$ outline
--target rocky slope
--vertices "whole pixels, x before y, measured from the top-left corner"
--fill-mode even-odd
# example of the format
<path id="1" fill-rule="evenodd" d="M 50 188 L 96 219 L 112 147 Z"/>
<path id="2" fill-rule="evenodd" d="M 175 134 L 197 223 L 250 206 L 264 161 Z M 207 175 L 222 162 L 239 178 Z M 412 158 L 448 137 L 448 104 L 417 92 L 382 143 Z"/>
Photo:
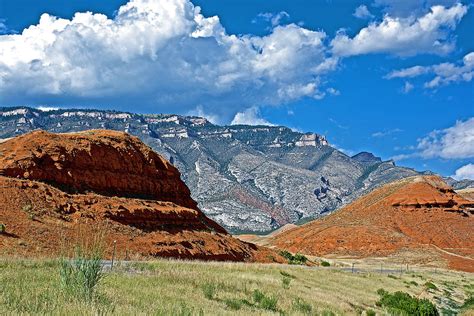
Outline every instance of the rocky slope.
<path id="1" fill-rule="evenodd" d="M 0 145 L 0 223 L 6 225 L 6 233 L 0 234 L 0 251 L 4 254 L 12 254 L 25 256 L 38 255 L 57 255 L 62 243 L 73 240 L 79 230 L 85 239 L 95 229 L 105 232 L 109 254 L 113 239 L 123 255 L 145 257 L 156 256 L 212 260 L 251 261 L 278 261 L 278 256 L 269 250 L 234 239 L 220 226 L 202 213 L 192 199 L 176 168 L 136 138 L 121 132 L 95 130 L 80 133 L 62 134 L 53 134 L 42 131 L 37 131 L 4 141 Z"/>
<path id="2" fill-rule="evenodd" d="M 0 138 L 14 137 L 39 128 L 54 132 L 74 132 L 97 128 L 124 131 L 139 137 L 145 143 L 171 162 L 180 170 L 183 180 L 191 190 L 192 198 L 197 201 L 200 209 L 207 215 L 232 232 L 260 232 L 272 230 L 289 223 L 302 223 L 329 213 L 352 201 L 375 188 L 391 181 L 419 174 L 414 170 L 397 166 L 391 161 L 382 161 L 368 152 L 350 157 L 330 146 L 324 137 L 313 133 L 303 134 L 281 126 L 220 126 L 212 124 L 203 118 L 172 115 L 140 115 L 120 112 L 85 110 L 68 110 L 46 111 L 22 107 L 0 109 Z"/>
<path id="3" fill-rule="evenodd" d="M 474 201 L 466 199 L 459 195 L 438 176 L 418 176 L 394 182 L 377 189 L 329 216 L 289 230 L 268 238 L 267 243 L 282 249 L 313 255 L 324 256 L 329 255 L 363 257 L 387 256 L 401 251 L 412 250 L 436 250 L 439 256 L 444 258 L 450 267 L 473 272 L 474 268 Z"/>
<path id="4" fill-rule="evenodd" d="M 191 208 L 197 208 L 196 202 L 191 199 L 189 190 L 181 180 L 178 170 L 167 161 L 141 142 L 138 138 L 122 133 L 98 131 L 92 130 L 84 133 L 74 134 L 54 134 L 43 131 L 37 131 L 17 137 L 9 141 L 0 144 L 0 150 L 3 154 L 0 158 L 1 169 L 0 174 L 10 177 L 20 177 L 31 180 L 38 180 L 57 185 L 69 191 L 76 192 L 84 192 L 91 191 L 105 195 L 145 198 L 173 202 L 179 205 Z"/>

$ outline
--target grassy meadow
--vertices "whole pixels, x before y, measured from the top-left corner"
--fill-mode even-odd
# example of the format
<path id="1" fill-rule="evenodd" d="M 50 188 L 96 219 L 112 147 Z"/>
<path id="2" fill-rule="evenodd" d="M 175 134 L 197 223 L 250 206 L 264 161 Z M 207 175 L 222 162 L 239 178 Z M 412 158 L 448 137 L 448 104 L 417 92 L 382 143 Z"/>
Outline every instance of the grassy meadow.
<path id="1" fill-rule="evenodd" d="M 411 272 L 395 275 L 375 273 L 355 273 L 327 268 L 312 268 L 300 266 L 186 261 L 169 260 L 129 263 L 114 267 L 113 271 L 107 271 L 98 285 L 93 298 L 86 300 L 65 291 L 61 285 L 60 261 L 51 260 L 0 259 L 0 314 L 83 314 L 184 315 L 356 315 L 381 315 L 390 314 L 387 309 L 375 303 L 379 300 L 378 289 L 383 289 L 388 292 L 403 291 L 420 298 L 427 298 L 437 306 L 439 312 L 446 314 L 463 313 L 469 315 L 470 298 L 474 293 L 474 278 L 472 274 L 440 270 L 435 272 L 431 270 Z"/>

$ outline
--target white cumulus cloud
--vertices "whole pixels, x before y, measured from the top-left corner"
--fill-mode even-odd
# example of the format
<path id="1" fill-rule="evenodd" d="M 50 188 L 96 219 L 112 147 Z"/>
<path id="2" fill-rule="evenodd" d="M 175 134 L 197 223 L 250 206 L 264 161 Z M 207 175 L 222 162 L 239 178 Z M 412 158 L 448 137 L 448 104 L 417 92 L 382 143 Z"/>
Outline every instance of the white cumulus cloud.
<path id="1" fill-rule="evenodd" d="M 400 78 L 410 78 L 428 74 L 435 77 L 428 81 L 424 85 L 425 88 L 436 88 L 440 86 L 463 81 L 468 82 L 472 80 L 474 76 L 474 51 L 464 56 L 461 62 L 455 63 L 450 63 L 448 62 L 430 66 L 416 66 L 394 71 L 390 73 L 386 76 L 387 79 Z"/>
<path id="2" fill-rule="evenodd" d="M 0 36 L 0 101 L 3 105 L 26 104 L 50 104 L 54 106 L 68 105 L 129 107 L 133 105 L 140 105 L 142 111 L 165 111 L 186 113 L 196 108 L 196 104 L 200 104 L 206 113 L 230 120 L 236 113 L 257 105 L 276 105 L 303 97 L 320 98 L 321 75 L 335 69 L 339 59 L 330 57 L 324 42 L 326 36 L 324 32 L 309 30 L 294 24 L 275 27 L 267 36 L 238 35 L 228 34 L 216 16 L 206 17 L 188 0 L 132 0 L 119 8 L 114 18 L 88 12 L 75 14 L 72 19 L 61 19 L 48 14 L 42 15 L 38 24 L 28 27 L 19 34 Z"/>
<path id="3" fill-rule="evenodd" d="M 270 22 L 273 27 L 280 25 L 283 20 L 286 20 L 290 18 L 290 16 L 286 11 L 282 11 L 278 13 L 264 12 L 266 13 L 259 13 L 257 16 L 258 19 L 261 19 L 265 21 Z M 251 22 L 256 23 L 257 23 L 257 19 L 255 19 Z"/>
<path id="4" fill-rule="evenodd" d="M 454 126 L 445 129 L 432 131 L 426 136 L 418 139 L 418 144 L 412 148 L 414 151 L 410 153 L 405 153 L 394 156 L 392 159 L 397 160 L 402 160 L 412 158 L 422 158 L 427 159 L 432 158 L 455 159 L 468 159 L 474 157 L 474 116 L 464 121 L 457 121 Z"/>
<path id="5" fill-rule="evenodd" d="M 459 0 L 374 0 L 373 5 L 377 7 L 381 7 L 383 12 L 396 16 L 403 17 L 413 16 L 417 16 L 425 14 L 429 11 L 431 7 L 436 5 L 451 6 L 454 4 L 459 2 Z"/>
<path id="6" fill-rule="evenodd" d="M 231 123 L 231 125 L 260 125 L 273 126 L 275 125 L 266 120 L 261 117 L 259 110 L 257 107 L 252 107 L 247 109 L 242 112 L 238 112 L 233 119 Z"/>
<path id="7" fill-rule="evenodd" d="M 474 164 L 470 163 L 461 167 L 455 171 L 455 175 L 451 176 L 457 180 L 462 180 L 467 179 L 474 180 Z"/>
<path id="8" fill-rule="evenodd" d="M 428 159 L 432 158 L 453 159 L 469 159 L 474 157 L 474 116 L 464 121 L 457 121 L 454 126 L 440 130 L 434 130 L 424 137 L 420 138 L 416 146 L 409 148 L 414 150 L 413 152 L 400 154 L 391 158 L 395 160 L 402 160 L 412 158 L 421 158 Z"/>
<path id="9" fill-rule="evenodd" d="M 429 72 L 429 68 L 421 66 L 415 66 L 411 67 L 399 70 L 393 71 L 386 76 L 387 79 L 400 78 L 410 78 L 425 74 Z"/>
<path id="10" fill-rule="evenodd" d="M 454 126 L 441 130 L 435 130 L 425 137 L 419 140 L 417 148 L 421 157 L 428 158 L 438 157 L 447 159 L 468 158 L 474 157 L 474 117 L 473 117 L 465 121 L 457 121 Z"/>
<path id="11" fill-rule="evenodd" d="M 375 17 L 371 14 L 366 5 L 361 5 L 357 7 L 352 15 L 360 19 L 366 19 Z"/>
<path id="12" fill-rule="evenodd" d="M 0 105 L 29 105 L 69 106 L 128 109 L 133 106 L 139 111 L 186 113 L 202 113 L 215 121 L 229 122 L 239 113 L 243 113 L 250 108 L 283 104 L 303 98 L 321 99 L 328 95 L 339 95 L 339 91 L 327 85 L 326 75 L 336 70 L 343 56 L 381 52 L 399 55 L 411 55 L 424 52 L 445 53 L 455 46 L 450 34 L 467 10 L 467 6 L 458 3 L 450 7 L 434 6 L 423 16 L 402 18 L 387 14 L 382 21 L 371 23 L 352 38 L 340 32 L 332 41 L 331 48 L 327 46 L 328 39 L 323 31 L 314 31 L 295 24 L 280 25 L 290 16 L 285 11 L 262 16 L 272 24 L 269 34 L 264 36 L 228 34 L 217 16 L 206 17 L 190 0 L 132 0 L 119 8 L 113 18 L 90 12 L 77 13 L 70 19 L 58 18 L 49 14 L 42 14 L 38 23 L 30 26 L 17 34 L 0 34 Z M 469 79 L 469 72 L 458 76 L 441 76 L 429 85 L 441 84 L 458 78 Z M 450 71 L 446 66 L 439 66 L 437 72 L 446 74 Z M 363 15 L 371 14 L 366 7 L 357 9 Z"/>
<path id="13" fill-rule="evenodd" d="M 421 53 L 430 53 L 442 55 L 446 54 L 452 51 L 455 47 L 454 40 L 450 35 L 452 30 L 455 29 L 458 23 L 467 12 L 468 7 L 462 4 L 458 3 L 450 7 L 446 7 L 439 5 L 431 7 L 430 11 L 424 15 L 419 17 L 412 16 L 406 17 L 401 17 L 393 16 L 388 14 L 384 16 L 382 22 L 374 22 L 362 29 L 352 39 L 342 31 L 331 42 L 333 53 L 340 56 L 347 56 L 374 53 L 388 53 L 403 56 L 409 56 Z"/>
<path id="14" fill-rule="evenodd" d="M 36 108 L 41 111 L 46 112 L 59 110 L 59 108 L 55 107 L 41 106 L 37 106 Z"/>
<path id="15" fill-rule="evenodd" d="M 210 122 L 214 124 L 221 125 L 226 123 L 221 121 L 219 116 L 213 114 L 207 113 L 204 109 L 202 105 L 198 105 L 196 108 L 187 112 L 186 115 L 192 116 L 196 116 L 200 117 L 205 118 Z"/>

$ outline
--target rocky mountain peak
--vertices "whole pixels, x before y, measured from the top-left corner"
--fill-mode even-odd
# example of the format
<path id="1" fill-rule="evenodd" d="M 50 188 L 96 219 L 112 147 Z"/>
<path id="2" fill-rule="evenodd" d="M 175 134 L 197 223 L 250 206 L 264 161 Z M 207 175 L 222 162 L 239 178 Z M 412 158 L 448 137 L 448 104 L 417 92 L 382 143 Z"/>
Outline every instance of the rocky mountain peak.
<path id="1" fill-rule="evenodd" d="M 357 154 L 351 157 L 351 158 L 360 162 L 364 164 L 372 164 L 381 163 L 382 161 L 383 160 L 379 157 L 376 157 L 376 156 L 369 152 L 361 152 Z"/>

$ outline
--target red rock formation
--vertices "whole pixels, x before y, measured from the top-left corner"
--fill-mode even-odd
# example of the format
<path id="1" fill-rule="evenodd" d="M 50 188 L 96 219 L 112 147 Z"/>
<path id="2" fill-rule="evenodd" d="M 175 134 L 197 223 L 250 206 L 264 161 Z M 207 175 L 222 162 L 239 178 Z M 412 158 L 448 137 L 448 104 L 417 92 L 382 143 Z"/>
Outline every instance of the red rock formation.
<path id="1" fill-rule="evenodd" d="M 124 133 L 105 131 L 93 131 L 71 134 L 54 134 L 38 131 L 0 143 L 0 223 L 7 225 L 6 233 L 0 235 L 0 253 L 27 256 L 58 256 L 62 242 L 74 240 L 77 231 L 82 230 L 82 237 L 92 234 L 92 228 L 97 227 L 105 233 L 108 257 L 111 255 L 112 242 L 116 240 L 116 245 L 123 258 L 125 252 L 128 256 L 151 257 L 158 256 L 191 259 L 270 262 L 284 260 L 274 251 L 235 239 L 221 227 L 202 213 L 191 198 L 188 188 L 181 180 L 178 170 L 137 139 Z"/>
<path id="2" fill-rule="evenodd" d="M 386 256 L 405 249 L 420 250 L 424 248 L 439 251 L 439 256 L 447 259 L 450 267 L 474 272 L 474 203 L 459 196 L 438 177 L 415 177 L 388 184 L 370 193 L 338 211 L 328 216 L 269 238 L 268 243 L 282 249 L 313 255 L 324 256 L 328 255 L 365 257 L 372 256 Z M 459 267 L 459 261 L 464 263 Z"/>
<path id="3" fill-rule="evenodd" d="M 137 138 L 121 132 L 98 130 L 92 130 L 87 132 L 67 134 L 54 134 L 43 131 L 37 131 L 17 137 L 0 144 L 0 175 L 11 177 L 42 181 L 67 191 L 83 193 L 89 191 L 99 193 L 103 195 L 154 199 L 162 201 L 168 201 L 191 208 L 197 209 L 197 203 L 191 199 L 189 189 L 180 179 L 179 171 L 172 165 Z"/>

